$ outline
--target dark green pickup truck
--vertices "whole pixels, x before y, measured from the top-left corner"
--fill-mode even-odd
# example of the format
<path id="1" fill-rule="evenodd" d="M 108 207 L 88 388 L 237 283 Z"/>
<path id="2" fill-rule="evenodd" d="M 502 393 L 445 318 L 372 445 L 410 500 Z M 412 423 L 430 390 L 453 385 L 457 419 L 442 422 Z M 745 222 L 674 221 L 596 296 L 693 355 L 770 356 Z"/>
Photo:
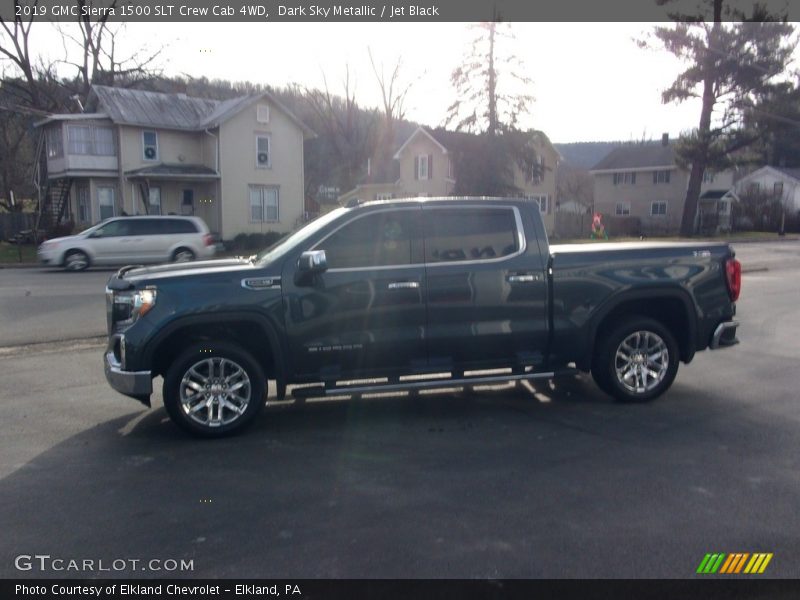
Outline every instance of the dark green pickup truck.
<path id="1" fill-rule="evenodd" d="M 125 267 L 109 279 L 106 292 L 109 341 L 104 361 L 107 380 L 115 390 L 149 404 L 153 377 L 163 376 L 164 405 L 174 422 L 196 434 L 214 436 L 230 433 L 251 422 L 265 402 L 267 380 L 275 380 L 277 398 L 283 398 L 289 384 L 311 384 L 293 388 L 295 397 L 443 387 L 510 380 L 546 378 L 589 370 L 601 389 L 623 401 L 655 399 L 672 385 L 680 361 L 690 362 L 697 351 L 737 344 L 735 310 L 741 279 L 740 265 L 727 243 L 644 243 L 549 246 L 537 206 L 518 199 L 442 199 L 394 200 L 338 209 L 313 221 L 272 248 L 254 257 L 149 267 Z"/>

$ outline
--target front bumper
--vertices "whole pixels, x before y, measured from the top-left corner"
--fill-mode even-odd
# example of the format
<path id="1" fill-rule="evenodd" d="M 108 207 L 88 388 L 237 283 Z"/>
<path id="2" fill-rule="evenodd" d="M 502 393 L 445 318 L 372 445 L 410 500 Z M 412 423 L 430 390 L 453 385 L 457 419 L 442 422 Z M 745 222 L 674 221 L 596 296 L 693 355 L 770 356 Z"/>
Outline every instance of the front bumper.
<path id="1" fill-rule="evenodd" d="M 113 389 L 125 395 L 136 399 L 150 407 L 150 396 L 153 392 L 151 371 L 127 371 L 123 370 L 121 365 L 114 355 L 114 351 L 110 350 L 105 353 L 104 367 L 106 379 Z"/>
<path id="2" fill-rule="evenodd" d="M 731 320 L 720 323 L 714 331 L 709 347 L 712 350 L 726 347 L 738 344 L 739 340 L 736 336 L 736 331 L 739 325 L 738 321 Z"/>

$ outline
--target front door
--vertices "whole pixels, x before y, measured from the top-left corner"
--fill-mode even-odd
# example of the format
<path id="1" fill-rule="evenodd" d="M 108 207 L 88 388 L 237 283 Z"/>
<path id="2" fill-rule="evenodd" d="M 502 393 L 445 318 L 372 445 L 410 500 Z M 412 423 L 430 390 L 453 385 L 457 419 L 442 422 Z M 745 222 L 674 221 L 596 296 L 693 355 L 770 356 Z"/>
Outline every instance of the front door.
<path id="1" fill-rule="evenodd" d="M 453 206 L 429 204 L 423 207 L 426 265 L 428 350 L 432 368 L 444 371 L 463 371 L 471 368 L 541 366 L 544 361 L 548 337 L 545 269 L 535 239 L 525 240 L 522 215 L 518 207 L 489 204 L 485 206 Z"/>
<path id="2" fill-rule="evenodd" d="M 295 264 L 286 264 L 282 277 L 290 351 L 294 372 L 313 380 L 333 381 L 345 378 L 413 371 L 426 366 L 425 336 L 424 271 L 419 206 L 380 210 L 357 215 L 308 249 L 325 250 L 329 269 L 307 285 L 296 285 L 293 279 Z"/>

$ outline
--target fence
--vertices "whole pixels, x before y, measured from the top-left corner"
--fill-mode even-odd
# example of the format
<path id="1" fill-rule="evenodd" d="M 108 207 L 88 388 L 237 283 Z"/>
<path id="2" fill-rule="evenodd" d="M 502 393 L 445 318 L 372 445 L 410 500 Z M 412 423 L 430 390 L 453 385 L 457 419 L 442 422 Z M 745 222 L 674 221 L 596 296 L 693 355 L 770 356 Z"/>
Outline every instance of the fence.
<path id="1" fill-rule="evenodd" d="M 31 230 L 35 227 L 37 214 L 33 213 L 0 213 L 0 240 L 7 240 L 23 230 Z"/>

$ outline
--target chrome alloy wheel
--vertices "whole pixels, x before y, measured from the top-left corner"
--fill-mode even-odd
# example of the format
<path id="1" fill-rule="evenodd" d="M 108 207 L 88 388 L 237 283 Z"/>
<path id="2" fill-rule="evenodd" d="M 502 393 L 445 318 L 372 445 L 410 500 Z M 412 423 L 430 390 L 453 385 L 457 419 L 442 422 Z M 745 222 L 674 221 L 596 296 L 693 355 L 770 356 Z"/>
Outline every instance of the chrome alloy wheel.
<path id="1" fill-rule="evenodd" d="M 666 344 L 660 336 L 651 331 L 636 331 L 624 339 L 617 348 L 614 362 L 616 377 L 621 386 L 630 392 L 638 394 L 649 392 L 658 386 L 664 378 L 669 368 L 669 352 Z"/>
<path id="2" fill-rule="evenodd" d="M 194 421 L 206 427 L 218 427 L 232 423 L 243 415 L 251 400 L 252 393 L 251 382 L 245 370 L 235 362 L 227 358 L 211 357 L 197 362 L 186 371 L 181 381 L 179 390 L 181 406 L 185 414 Z"/>

